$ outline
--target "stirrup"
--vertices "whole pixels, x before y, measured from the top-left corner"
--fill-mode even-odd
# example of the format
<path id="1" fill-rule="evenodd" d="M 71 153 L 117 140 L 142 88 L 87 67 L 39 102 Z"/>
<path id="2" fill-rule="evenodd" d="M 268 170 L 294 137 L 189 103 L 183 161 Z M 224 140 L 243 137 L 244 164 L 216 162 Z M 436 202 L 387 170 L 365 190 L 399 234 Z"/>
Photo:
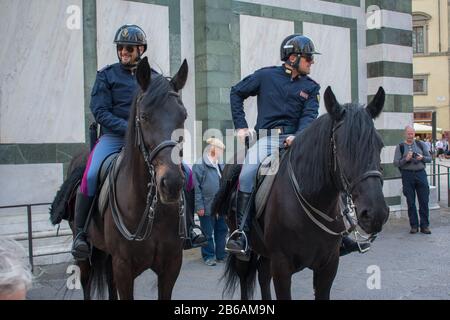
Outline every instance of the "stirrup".
<path id="1" fill-rule="evenodd" d="M 228 241 L 236 234 L 241 235 L 244 237 L 245 244 L 245 248 L 244 250 L 240 250 L 232 249 L 228 248 L 226 244 L 225 249 L 225 251 L 228 252 L 243 255 L 247 255 L 249 251 L 248 241 L 247 236 L 245 232 L 238 229 L 236 229 L 228 238 L 226 242 L 228 245 Z"/>
<path id="2" fill-rule="evenodd" d="M 357 230 L 354 231 L 355 238 L 356 244 L 357 242 L 359 252 L 361 253 L 365 253 L 370 250 L 371 246 L 371 243 L 377 238 L 377 234 L 373 234 L 369 236 L 364 236 Z M 368 247 L 364 249 L 362 248 L 361 247 L 362 244 L 368 244 Z"/>

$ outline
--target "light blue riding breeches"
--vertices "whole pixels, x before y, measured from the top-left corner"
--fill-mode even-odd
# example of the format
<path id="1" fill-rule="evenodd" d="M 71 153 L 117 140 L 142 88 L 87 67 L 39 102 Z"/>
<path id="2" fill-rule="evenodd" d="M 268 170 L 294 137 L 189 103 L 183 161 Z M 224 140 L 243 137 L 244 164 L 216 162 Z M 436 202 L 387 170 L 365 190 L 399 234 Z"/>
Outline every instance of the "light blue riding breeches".
<path id="1" fill-rule="evenodd" d="M 267 157 L 275 152 L 279 152 L 279 148 L 283 147 L 283 143 L 289 135 L 281 135 L 277 136 L 273 136 L 263 137 L 256 142 L 253 146 L 248 149 L 247 153 L 239 178 L 239 191 L 249 193 L 253 192 L 256 176 L 260 163 Z M 266 174 L 273 174 L 277 172 L 275 172 L 271 171 Z"/>

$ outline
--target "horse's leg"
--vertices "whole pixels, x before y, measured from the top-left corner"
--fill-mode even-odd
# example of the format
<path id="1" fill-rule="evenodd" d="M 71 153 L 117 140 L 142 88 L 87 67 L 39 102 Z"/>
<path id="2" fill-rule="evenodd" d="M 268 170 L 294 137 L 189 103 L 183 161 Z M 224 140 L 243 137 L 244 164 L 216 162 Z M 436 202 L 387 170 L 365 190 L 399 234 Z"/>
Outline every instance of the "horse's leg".
<path id="1" fill-rule="evenodd" d="M 278 300 L 291 300 L 291 285 L 292 269 L 290 264 L 288 260 L 283 254 L 278 254 L 271 257 L 270 262 L 270 267 L 273 278 L 276 295 Z"/>
<path id="2" fill-rule="evenodd" d="M 339 261 L 339 257 L 333 259 L 325 266 L 320 269 L 314 270 L 313 277 L 313 282 L 315 294 L 315 300 L 330 300 L 330 293 L 333 282 L 337 272 Z"/>
<path id="3" fill-rule="evenodd" d="M 78 261 L 77 264 L 80 269 L 80 282 L 82 286 L 83 290 L 83 294 L 84 300 L 91 300 L 91 278 L 90 274 L 91 268 L 90 264 L 88 260 L 84 261 Z"/>
<path id="4" fill-rule="evenodd" d="M 182 251 L 174 260 L 167 259 L 165 266 L 166 266 L 161 273 L 158 274 L 158 300 L 171 300 L 173 288 L 180 272 L 182 261 Z"/>
<path id="5" fill-rule="evenodd" d="M 133 269 L 131 265 L 127 260 L 119 258 L 114 258 L 113 256 L 112 263 L 112 267 L 114 279 L 114 283 L 116 284 L 118 293 L 118 298 L 121 300 L 134 300 L 134 278 L 132 272 Z"/>
<path id="6" fill-rule="evenodd" d="M 270 259 L 261 256 L 260 259 L 258 267 L 258 279 L 260 286 L 261 292 L 261 296 L 262 300 L 271 300 L 271 293 L 270 284 L 271 280 L 270 265 Z"/>
<path id="7" fill-rule="evenodd" d="M 118 299 L 117 294 L 117 289 L 114 280 L 113 274 L 112 259 L 110 255 L 106 264 L 106 278 L 108 286 L 109 300 L 116 300 Z"/>

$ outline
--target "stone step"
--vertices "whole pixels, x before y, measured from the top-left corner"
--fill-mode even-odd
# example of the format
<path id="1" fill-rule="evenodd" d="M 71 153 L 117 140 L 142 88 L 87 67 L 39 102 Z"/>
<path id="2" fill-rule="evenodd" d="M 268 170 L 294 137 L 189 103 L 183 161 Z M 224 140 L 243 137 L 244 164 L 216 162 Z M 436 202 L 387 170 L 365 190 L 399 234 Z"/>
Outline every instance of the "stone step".
<path id="1" fill-rule="evenodd" d="M 14 208 L 7 211 L 4 208 L 0 213 L 0 236 L 20 235 L 28 232 L 28 220 L 26 208 Z M 56 233 L 58 226 L 53 226 L 49 219 L 48 207 L 32 207 L 32 227 L 33 233 L 47 231 Z M 69 228 L 67 221 L 63 221 L 60 225 L 60 231 Z"/>
<path id="2" fill-rule="evenodd" d="M 56 237 L 54 236 L 50 237 L 33 239 L 33 263 L 36 267 L 36 265 L 46 265 L 56 263 L 67 262 L 71 260 L 72 256 L 70 253 L 72 242 L 72 235 L 70 234 L 68 235 L 63 235 Z M 28 255 L 28 239 L 18 241 L 25 249 Z"/>
<path id="3" fill-rule="evenodd" d="M 33 263 L 35 266 L 72 261 L 72 257 L 70 253 L 70 249 L 72 244 L 72 233 L 67 221 L 62 221 L 58 231 L 58 226 L 53 226 L 49 219 L 49 206 L 35 206 L 31 207 L 33 240 Z M 19 208 L 14 208 L 0 209 L 0 236 L 3 236 L 14 239 L 21 243 L 28 253 L 28 230 L 27 207 L 21 207 Z"/>

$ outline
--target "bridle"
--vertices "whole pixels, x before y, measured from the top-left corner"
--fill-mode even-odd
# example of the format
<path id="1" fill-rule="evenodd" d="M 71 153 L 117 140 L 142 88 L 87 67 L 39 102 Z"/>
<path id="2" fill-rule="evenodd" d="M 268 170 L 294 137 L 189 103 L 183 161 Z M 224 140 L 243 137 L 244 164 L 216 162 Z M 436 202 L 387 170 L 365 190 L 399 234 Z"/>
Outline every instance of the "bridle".
<path id="1" fill-rule="evenodd" d="M 376 233 L 367 237 L 361 234 L 356 228 L 357 224 L 355 206 L 352 199 L 352 193 L 357 185 L 370 177 L 376 177 L 380 178 L 383 184 L 382 173 L 378 170 L 370 170 L 366 171 L 350 182 L 346 175 L 344 174 L 337 155 L 336 132 L 345 121 L 342 119 L 338 121 L 333 121 L 333 125 L 330 140 L 330 144 L 331 154 L 328 166 L 336 188 L 345 195 L 344 209 L 337 218 L 331 218 L 325 213 L 316 208 L 309 203 L 301 193 L 299 184 L 295 176 L 291 161 L 292 149 L 289 150 L 288 163 L 288 174 L 297 199 L 308 217 L 321 229 L 330 235 L 339 236 L 345 235 L 354 232 L 354 234 L 359 246 L 361 242 L 373 241 L 376 237 Z M 316 218 L 314 214 L 320 217 L 329 223 L 335 223 L 341 221 L 343 216 L 349 222 L 349 227 L 345 226 L 345 229 L 339 232 L 333 231 L 327 227 Z M 362 238 L 364 241 L 358 241 L 358 238 Z"/>
<path id="2" fill-rule="evenodd" d="M 110 205 L 113 219 L 120 233 L 129 241 L 144 241 L 150 237 L 154 221 L 159 192 L 156 181 L 156 177 L 155 166 L 153 162 L 158 154 L 164 149 L 169 148 L 179 147 L 180 143 L 172 140 L 165 140 L 160 143 L 150 151 L 147 147 L 144 141 L 139 110 L 139 105 L 143 98 L 145 93 L 141 93 L 136 102 L 135 133 L 135 144 L 139 149 L 145 161 L 149 177 L 149 181 L 147 185 L 148 189 L 146 199 L 146 206 L 141 218 L 135 234 L 129 231 L 123 222 L 117 203 L 115 180 L 114 177 L 111 182 L 112 188 L 110 196 Z M 182 193 L 179 207 L 180 223 L 179 232 L 180 236 L 185 236 L 185 231 L 181 225 L 181 221 L 184 221 L 184 198 Z M 174 96 L 179 97 L 178 93 L 174 91 L 168 91 L 169 96 Z M 114 166 L 110 171 L 114 173 Z M 114 161 L 113 166 L 116 165 Z"/>

